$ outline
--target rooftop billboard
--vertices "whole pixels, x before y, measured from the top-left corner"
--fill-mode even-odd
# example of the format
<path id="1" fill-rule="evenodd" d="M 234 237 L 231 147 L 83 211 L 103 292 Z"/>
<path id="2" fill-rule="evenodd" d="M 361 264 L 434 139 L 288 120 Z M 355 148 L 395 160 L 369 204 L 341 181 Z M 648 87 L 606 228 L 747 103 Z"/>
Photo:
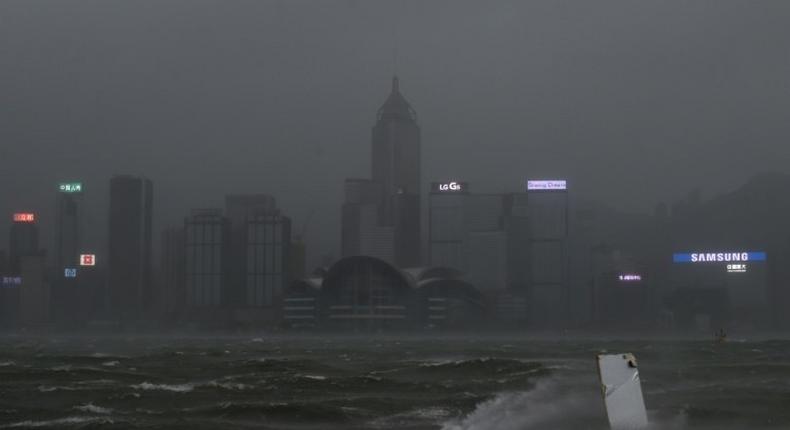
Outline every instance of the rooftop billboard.
<path id="1" fill-rule="evenodd" d="M 35 214 L 33 213 L 14 213 L 13 216 L 13 222 L 30 223 L 35 222 Z"/>
<path id="2" fill-rule="evenodd" d="M 673 254 L 673 263 L 698 263 L 737 262 L 766 261 L 766 253 L 761 251 L 740 251 L 738 252 L 708 252 L 686 253 L 677 253 Z"/>
<path id="3" fill-rule="evenodd" d="M 431 185 L 431 193 L 468 193 L 468 183 L 464 182 L 452 181 L 446 182 L 433 182 Z"/>
<path id="4" fill-rule="evenodd" d="M 546 190 L 567 190 L 567 181 L 563 179 L 564 180 L 527 180 L 527 191 Z"/>

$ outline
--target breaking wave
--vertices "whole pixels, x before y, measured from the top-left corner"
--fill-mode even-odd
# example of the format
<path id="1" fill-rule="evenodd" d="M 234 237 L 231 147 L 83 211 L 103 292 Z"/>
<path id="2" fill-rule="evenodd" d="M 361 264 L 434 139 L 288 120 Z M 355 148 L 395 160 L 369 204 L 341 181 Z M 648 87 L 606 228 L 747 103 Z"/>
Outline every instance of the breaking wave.
<path id="1" fill-rule="evenodd" d="M 144 382 L 136 385 L 131 385 L 131 388 L 138 390 L 152 391 L 153 390 L 168 391 L 172 392 L 185 393 L 194 390 L 195 386 L 192 384 L 153 384 L 148 382 Z"/>
<path id="2" fill-rule="evenodd" d="M 75 416 L 49 420 L 38 421 L 28 420 L 0 426 L 0 428 L 52 428 L 75 427 L 80 427 L 88 425 L 101 425 L 114 424 L 113 420 L 104 417 L 84 416 Z"/>
<path id="3" fill-rule="evenodd" d="M 597 399 L 594 391 L 584 391 L 573 388 L 569 381 L 551 377 L 537 382 L 532 390 L 524 392 L 508 392 L 497 394 L 492 398 L 481 403 L 468 415 L 460 419 L 449 420 L 443 423 L 442 430 L 520 430 L 543 429 L 576 429 L 580 428 L 599 429 L 607 428 L 604 414 L 599 397 Z"/>

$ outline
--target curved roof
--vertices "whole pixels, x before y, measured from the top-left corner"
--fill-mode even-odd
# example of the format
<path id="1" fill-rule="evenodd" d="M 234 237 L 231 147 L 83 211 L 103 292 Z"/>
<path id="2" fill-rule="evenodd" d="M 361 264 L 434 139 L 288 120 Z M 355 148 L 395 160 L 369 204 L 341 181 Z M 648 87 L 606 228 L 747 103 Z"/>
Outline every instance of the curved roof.
<path id="1" fill-rule="evenodd" d="M 415 280 L 386 261 L 374 257 L 361 255 L 359 256 L 351 256 L 343 258 L 331 266 L 324 278 L 323 286 L 329 288 L 333 285 L 335 280 L 342 276 L 354 267 L 360 265 L 368 265 L 380 269 L 382 272 L 387 273 L 400 280 L 407 286 L 413 289 L 417 286 Z"/>
<path id="2" fill-rule="evenodd" d="M 483 296 L 480 291 L 471 284 L 465 281 L 458 279 L 430 278 L 419 282 L 417 287 L 419 293 L 425 294 L 432 289 L 441 289 L 447 292 L 452 292 L 461 293 L 465 295 L 482 301 Z"/>
<path id="3" fill-rule="evenodd" d="M 322 278 L 326 276 L 328 269 L 325 267 L 316 267 L 311 274 L 312 277 Z"/>
<path id="4" fill-rule="evenodd" d="M 303 278 L 292 281 L 288 287 L 289 293 L 304 294 L 315 294 L 321 289 L 322 285 L 323 278 Z"/>
<path id="5" fill-rule="evenodd" d="M 394 76 L 392 82 L 392 89 L 390 94 L 384 103 L 379 109 L 377 113 L 377 120 L 389 120 L 391 119 L 412 121 L 416 122 L 416 113 L 399 91 L 399 81 L 397 76 Z"/>
<path id="6" fill-rule="evenodd" d="M 453 268 L 441 266 L 436 266 L 430 267 L 421 267 L 407 268 L 401 269 L 405 272 L 417 282 L 432 278 L 453 279 L 461 276 L 462 272 Z"/>

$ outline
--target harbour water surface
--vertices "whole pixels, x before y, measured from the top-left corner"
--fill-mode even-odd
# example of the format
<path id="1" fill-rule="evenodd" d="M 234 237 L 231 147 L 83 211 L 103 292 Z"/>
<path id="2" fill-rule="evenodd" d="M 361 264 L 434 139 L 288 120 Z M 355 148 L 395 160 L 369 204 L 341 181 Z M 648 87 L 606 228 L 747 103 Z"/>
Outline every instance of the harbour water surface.
<path id="1" fill-rule="evenodd" d="M 683 429 L 688 428 L 721 429 L 790 428 L 790 341 L 741 339 L 718 345 L 708 340 L 623 340 L 437 336 L 429 337 L 368 336 L 350 337 L 185 337 L 127 336 L 29 337 L 14 335 L 0 338 L 0 428 L 163 428 L 204 429 L 253 428 L 290 429 L 607 429 L 593 358 L 599 352 L 632 352 L 638 357 L 644 395 L 654 428 Z"/>

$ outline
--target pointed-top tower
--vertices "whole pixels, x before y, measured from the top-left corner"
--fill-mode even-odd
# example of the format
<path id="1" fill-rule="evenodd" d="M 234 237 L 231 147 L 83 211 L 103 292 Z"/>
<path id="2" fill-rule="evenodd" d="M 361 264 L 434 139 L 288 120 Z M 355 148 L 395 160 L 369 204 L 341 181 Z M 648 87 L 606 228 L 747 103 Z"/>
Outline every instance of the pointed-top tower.
<path id="1" fill-rule="evenodd" d="M 415 111 L 401 93 L 397 76 L 393 76 L 391 92 L 377 113 L 377 121 L 372 130 L 372 179 L 381 185 L 382 194 L 381 209 L 381 224 L 395 227 L 394 255 L 396 264 L 402 267 L 416 266 L 420 265 L 420 199 L 421 179 L 420 175 L 421 155 L 420 132 Z"/>
<path id="2" fill-rule="evenodd" d="M 379 109 L 377 115 L 377 120 L 395 120 L 410 121 L 416 123 L 416 113 L 405 98 L 402 95 L 399 90 L 399 80 L 397 76 L 393 76 L 392 81 L 392 88 L 390 94 L 384 103 Z"/>

